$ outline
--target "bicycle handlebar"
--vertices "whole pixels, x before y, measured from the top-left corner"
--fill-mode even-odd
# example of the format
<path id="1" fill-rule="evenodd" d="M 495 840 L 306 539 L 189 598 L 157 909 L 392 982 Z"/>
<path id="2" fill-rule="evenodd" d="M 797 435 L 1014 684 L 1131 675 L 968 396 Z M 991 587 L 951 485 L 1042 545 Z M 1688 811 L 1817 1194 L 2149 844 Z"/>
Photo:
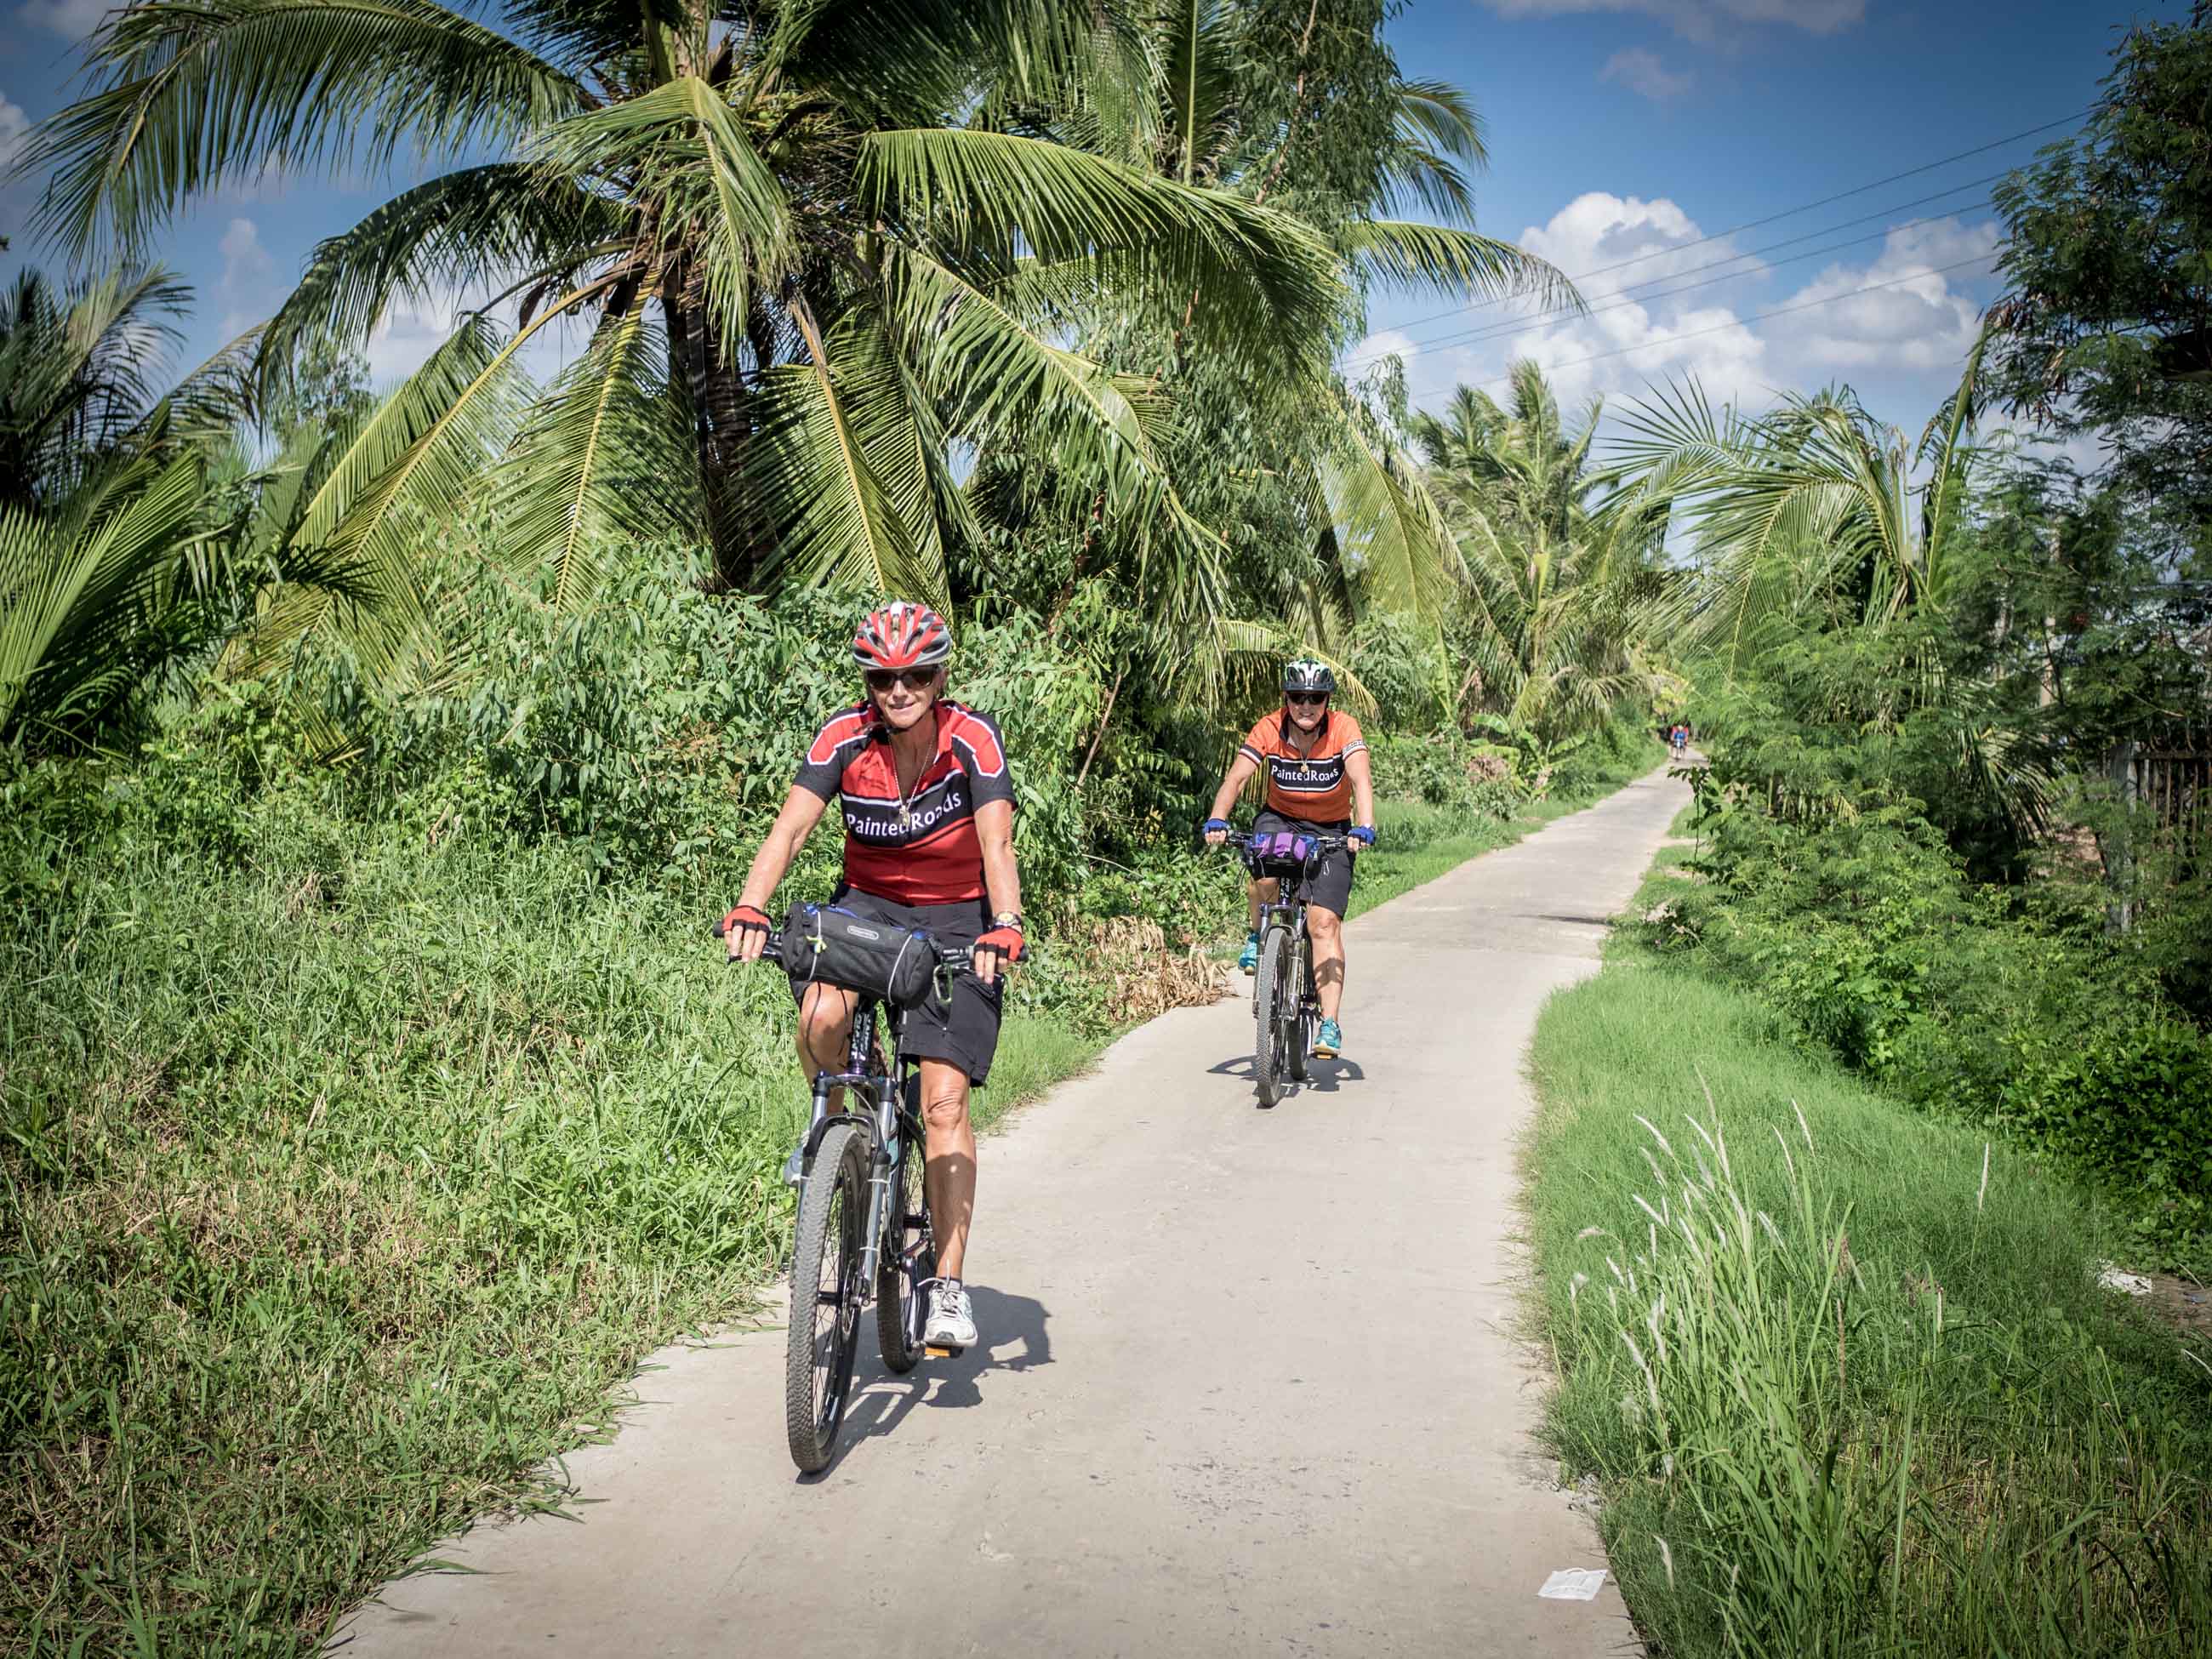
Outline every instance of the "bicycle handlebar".
<path id="1" fill-rule="evenodd" d="M 969 966 L 972 961 L 975 945 L 939 945 L 936 948 L 937 957 L 942 965 L 955 969 Z M 780 955 L 783 936 L 780 929 L 772 927 L 768 930 L 761 957 L 756 960 L 762 963 L 775 963 Z M 713 925 L 712 936 L 719 939 L 726 937 L 724 921 L 719 920 Z M 739 964 L 741 958 L 729 958 L 732 965 Z"/>
<path id="2" fill-rule="evenodd" d="M 1231 831 L 1225 836 L 1221 845 L 1243 852 L 1250 852 L 1260 843 L 1271 843 L 1279 833 L 1289 833 L 1310 842 L 1316 855 L 1346 849 L 1353 841 L 1349 836 L 1304 831 L 1274 832 L 1257 836 L 1243 832 Z"/>

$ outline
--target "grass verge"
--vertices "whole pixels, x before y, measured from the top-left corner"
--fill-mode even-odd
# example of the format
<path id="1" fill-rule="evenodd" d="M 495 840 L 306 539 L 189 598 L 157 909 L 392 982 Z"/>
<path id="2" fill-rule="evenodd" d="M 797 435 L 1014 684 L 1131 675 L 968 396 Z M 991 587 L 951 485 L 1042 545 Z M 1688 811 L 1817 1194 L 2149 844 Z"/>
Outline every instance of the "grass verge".
<path id="1" fill-rule="evenodd" d="M 1541 1105 L 1528 1147 L 1528 1220 L 1539 1273 L 1535 1309 L 1562 1377 L 1547 1412 L 1547 1433 L 1569 1475 L 1595 1475 L 1606 1492 L 1602 1530 L 1629 1605 L 1656 1650 L 1672 1655 L 2190 1655 L 2212 1650 L 2212 1358 L 2094 1282 L 2119 1229 L 2079 1193 L 1967 1130 L 1911 1114 L 1781 1040 L 1773 1018 L 1748 994 L 1661 966 L 1620 945 L 1599 976 L 1552 1000 L 1540 1021 L 1532 1057 Z M 1647 903 L 1685 849 L 1673 848 L 1646 887 Z"/>

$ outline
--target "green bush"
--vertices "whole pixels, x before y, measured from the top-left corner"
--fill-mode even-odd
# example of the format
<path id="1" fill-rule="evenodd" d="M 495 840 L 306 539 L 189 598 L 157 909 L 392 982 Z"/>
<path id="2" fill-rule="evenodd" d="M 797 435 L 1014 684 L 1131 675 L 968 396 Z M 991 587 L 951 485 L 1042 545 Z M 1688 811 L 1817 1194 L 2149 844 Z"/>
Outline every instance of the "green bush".
<path id="1" fill-rule="evenodd" d="M 2033 1145 L 2049 1147 L 2113 1188 L 2140 1194 L 2148 1210 L 2140 1224 L 2154 1238 L 2179 1236 L 2212 1239 L 2212 1047 L 2193 1026 L 2150 1012 L 2058 1037 L 2038 1030 L 2014 1030 L 2005 1040 L 2015 1060 L 1990 1115 L 1992 1121 Z"/>
<path id="2" fill-rule="evenodd" d="M 2027 907 L 2018 891 L 1975 884 L 1939 829 L 1908 802 L 1868 794 L 1825 814 L 1776 807 L 1779 796 L 1708 788 L 1698 820 L 1705 881 L 1674 896 L 1641 927 L 1643 936 L 1662 953 L 1689 956 L 1705 970 L 1755 990 L 1793 1031 L 1915 1104 L 2001 1130 L 2018 1145 L 2062 1161 L 2127 1207 L 2149 1253 L 2179 1263 L 2212 1259 L 2212 1227 L 2203 1194 L 2212 1189 L 2212 1043 L 2163 999 L 2159 963 L 2130 941 L 2112 939 L 2063 902 Z"/>

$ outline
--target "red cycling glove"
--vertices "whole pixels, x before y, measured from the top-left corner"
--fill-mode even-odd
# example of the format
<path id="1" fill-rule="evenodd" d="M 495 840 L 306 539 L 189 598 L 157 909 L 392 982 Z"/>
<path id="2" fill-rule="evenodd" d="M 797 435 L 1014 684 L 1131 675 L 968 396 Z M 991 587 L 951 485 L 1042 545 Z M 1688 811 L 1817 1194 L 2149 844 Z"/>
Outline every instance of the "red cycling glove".
<path id="1" fill-rule="evenodd" d="M 764 933 L 771 930 L 771 921 L 763 912 L 750 905 L 740 904 L 732 908 L 723 919 L 722 930 L 726 935 L 735 930 L 757 931 Z"/>
<path id="2" fill-rule="evenodd" d="M 1016 927 L 1002 925 L 994 927 L 980 936 L 975 944 L 975 950 L 994 951 L 1006 963 L 1019 963 L 1025 956 L 1025 943 L 1022 933 Z"/>

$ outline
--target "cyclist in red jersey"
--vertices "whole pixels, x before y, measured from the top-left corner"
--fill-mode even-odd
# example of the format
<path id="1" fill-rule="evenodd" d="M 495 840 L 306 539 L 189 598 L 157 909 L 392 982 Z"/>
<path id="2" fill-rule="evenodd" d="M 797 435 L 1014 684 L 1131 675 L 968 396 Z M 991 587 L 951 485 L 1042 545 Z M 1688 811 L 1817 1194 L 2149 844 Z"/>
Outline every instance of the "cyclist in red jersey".
<path id="1" fill-rule="evenodd" d="M 888 922 L 925 929 L 944 944 L 973 946 L 972 968 L 906 1015 L 903 1051 L 920 1057 L 929 1205 L 937 1229 L 939 1277 L 930 1284 L 924 1340 L 933 1346 L 973 1347 L 978 1339 L 962 1276 L 975 1187 L 975 1144 L 969 1116 L 970 1086 L 985 1082 L 997 1043 L 1001 1006 L 1000 966 L 1024 955 L 1019 881 L 1012 844 L 1013 788 L 1003 741 L 992 719 L 943 696 L 951 635 L 942 617 L 927 607 L 896 600 L 864 618 L 853 648 L 867 684 L 863 701 L 833 715 L 817 733 L 726 922 L 729 956 L 745 961 L 760 957 L 770 924 L 764 908 L 833 797 L 840 801 L 846 833 L 843 878 L 833 902 Z M 844 988 L 815 982 L 801 994 L 798 1051 L 809 1073 L 843 1068 L 856 998 Z"/>
<path id="2" fill-rule="evenodd" d="M 1218 844 L 1228 834 L 1227 813 L 1248 781 L 1264 768 L 1267 775 L 1265 805 L 1255 819 L 1255 833 L 1303 830 L 1349 836 L 1352 848 L 1323 860 L 1311 883 L 1307 922 L 1313 949 L 1313 972 L 1322 1013 L 1312 1052 L 1316 1057 L 1335 1058 L 1343 1048 L 1340 1015 L 1346 962 L 1340 925 L 1352 888 L 1353 849 L 1374 844 L 1375 834 L 1370 763 L 1367 746 L 1356 719 L 1328 706 L 1336 684 L 1333 671 L 1321 662 L 1302 658 L 1285 665 L 1283 677 L 1284 704 L 1256 722 L 1237 750 L 1201 830 L 1208 844 Z M 1254 880 L 1249 895 L 1251 929 L 1238 965 L 1249 975 L 1255 970 L 1258 950 L 1257 921 L 1261 903 L 1274 902 L 1276 882 Z"/>

